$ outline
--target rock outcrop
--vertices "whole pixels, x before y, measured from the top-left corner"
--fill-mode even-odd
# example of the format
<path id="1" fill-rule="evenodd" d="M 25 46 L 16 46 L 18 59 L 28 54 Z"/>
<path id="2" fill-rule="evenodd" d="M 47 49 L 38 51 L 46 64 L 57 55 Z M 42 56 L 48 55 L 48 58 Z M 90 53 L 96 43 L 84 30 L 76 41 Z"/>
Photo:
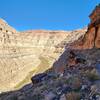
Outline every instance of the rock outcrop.
<path id="1" fill-rule="evenodd" d="M 69 46 L 71 46 L 71 48 L 76 49 L 87 49 L 96 48 L 100 48 L 100 4 L 96 6 L 96 7 L 90 15 L 89 18 L 90 16 L 90 21 L 91 19 L 89 26 L 88 24 L 88 28 L 86 34 L 85 33 L 84 37 L 82 37 L 77 41 L 73 43 Z"/>
<path id="2" fill-rule="evenodd" d="M 100 5 L 96 6 L 96 7 L 92 13 L 91 13 L 89 17 L 90 17 L 91 21 L 89 25 L 88 26 L 88 30 L 86 34 L 85 39 L 84 47 L 82 48 L 92 48 L 97 47 L 95 48 L 100 48 Z"/>

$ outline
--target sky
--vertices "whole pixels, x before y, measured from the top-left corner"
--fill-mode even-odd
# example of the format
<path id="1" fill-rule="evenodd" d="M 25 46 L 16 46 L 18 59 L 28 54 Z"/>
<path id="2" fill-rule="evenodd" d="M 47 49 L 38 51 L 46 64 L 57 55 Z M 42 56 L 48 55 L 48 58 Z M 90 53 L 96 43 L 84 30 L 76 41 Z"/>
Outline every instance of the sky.
<path id="1" fill-rule="evenodd" d="M 0 18 L 4 19 L 5 20 L 12 26 L 16 29 L 20 31 L 36 29 L 56 30 L 73 30 L 82 28 L 86 27 L 87 24 L 88 26 L 89 20 L 90 22 L 88 15 L 89 17 L 89 15 L 95 7 L 96 5 L 100 3 L 100 0 L 0 0 Z"/>

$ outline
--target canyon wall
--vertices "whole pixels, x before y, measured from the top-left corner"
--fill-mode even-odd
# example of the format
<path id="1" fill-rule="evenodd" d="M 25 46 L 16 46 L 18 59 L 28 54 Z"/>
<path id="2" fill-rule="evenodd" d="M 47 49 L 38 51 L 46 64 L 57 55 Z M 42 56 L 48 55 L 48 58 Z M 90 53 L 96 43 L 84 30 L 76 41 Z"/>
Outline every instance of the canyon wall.
<path id="1" fill-rule="evenodd" d="M 84 34 L 86 30 L 67 31 L 60 31 L 34 30 L 19 32 L 7 24 L 8 23 L 1 19 L 0 20 L 0 91 L 5 91 L 20 87 L 27 83 L 31 82 L 30 81 L 31 76 L 43 72 L 52 66 L 53 62 L 56 61 L 61 54 L 64 50 L 64 48 L 65 44 L 73 41 L 78 39 L 80 36 Z"/>

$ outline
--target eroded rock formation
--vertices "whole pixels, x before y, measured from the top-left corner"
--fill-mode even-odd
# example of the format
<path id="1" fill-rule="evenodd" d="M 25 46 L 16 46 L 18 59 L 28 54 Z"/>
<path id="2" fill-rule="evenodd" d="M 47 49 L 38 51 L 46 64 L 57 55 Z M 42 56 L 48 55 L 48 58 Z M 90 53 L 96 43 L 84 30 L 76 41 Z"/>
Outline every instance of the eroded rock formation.
<path id="1" fill-rule="evenodd" d="M 88 28 L 86 34 L 77 41 L 76 41 L 70 45 L 71 48 L 76 49 L 87 49 L 96 48 L 100 48 L 100 4 L 97 6 L 96 7 L 90 15 L 89 18 L 90 16 L 90 21 L 91 19 L 89 26 L 88 24 Z"/>
<path id="2" fill-rule="evenodd" d="M 89 17 L 90 17 L 91 21 L 89 25 L 88 26 L 88 30 L 86 34 L 85 39 L 84 48 L 94 48 L 92 47 L 100 48 L 100 5 L 96 6 L 96 7 L 92 13 L 91 13 Z"/>
<path id="3" fill-rule="evenodd" d="M 74 35 L 72 31 L 56 31 L 38 30 L 33 30 L 21 32 L 19 32 L 14 29 L 7 24 L 8 23 L 1 19 L 0 20 L 0 91 L 10 90 L 15 87 L 16 88 L 18 88 L 27 83 L 30 82 L 30 78 L 34 75 L 43 72 L 52 66 L 53 63 L 59 56 L 63 51 L 65 45 L 62 44 L 67 43 L 68 43 L 73 41 L 78 39 L 81 35 L 85 33 L 86 30 L 82 30 L 82 32 L 83 33 L 79 34 L 81 30 L 74 31 Z M 76 38 L 74 38 L 75 37 L 76 35 Z M 72 37 L 73 39 L 72 41 Z"/>

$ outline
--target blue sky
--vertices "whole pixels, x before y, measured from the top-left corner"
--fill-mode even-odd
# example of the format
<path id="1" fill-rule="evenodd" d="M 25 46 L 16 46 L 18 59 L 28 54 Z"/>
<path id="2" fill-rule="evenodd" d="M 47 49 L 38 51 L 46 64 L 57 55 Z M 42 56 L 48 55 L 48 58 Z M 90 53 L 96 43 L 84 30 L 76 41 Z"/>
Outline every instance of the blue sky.
<path id="1" fill-rule="evenodd" d="M 23 31 L 21 30 L 39 29 L 56 30 L 72 30 L 82 28 L 86 26 L 89 22 L 89 20 L 88 16 L 97 4 L 100 3 L 100 0 L 0 0 L 0 17 L 7 21 L 9 24 L 18 30 Z"/>

